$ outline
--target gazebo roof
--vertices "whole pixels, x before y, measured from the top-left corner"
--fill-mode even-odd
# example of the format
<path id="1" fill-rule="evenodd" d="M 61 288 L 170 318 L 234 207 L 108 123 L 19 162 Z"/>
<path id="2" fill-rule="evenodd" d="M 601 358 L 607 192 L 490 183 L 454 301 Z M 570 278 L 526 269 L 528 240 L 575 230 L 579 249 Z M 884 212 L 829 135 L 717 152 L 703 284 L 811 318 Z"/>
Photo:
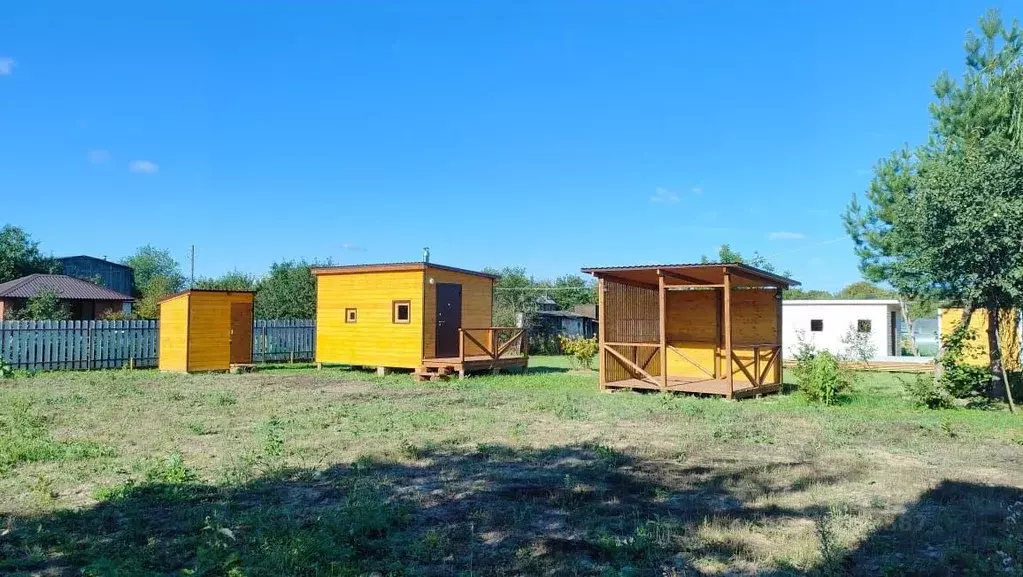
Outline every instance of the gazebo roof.
<path id="1" fill-rule="evenodd" d="M 692 264 L 659 264 L 609 267 L 590 267 L 581 269 L 583 273 L 587 273 L 599 278 L 615 279 L 634 284 L 646 285 L 654 287 L 658 286 L 658 277 L 662 274 L 670 279 L 670 284 L 677 286 L 723 285 L 725 271 L 729 271 L 732 286 L 771 286 L 786 289 L 800 284 L 798 281 L 744 264 L 730 263 L 694 263 Z"/>

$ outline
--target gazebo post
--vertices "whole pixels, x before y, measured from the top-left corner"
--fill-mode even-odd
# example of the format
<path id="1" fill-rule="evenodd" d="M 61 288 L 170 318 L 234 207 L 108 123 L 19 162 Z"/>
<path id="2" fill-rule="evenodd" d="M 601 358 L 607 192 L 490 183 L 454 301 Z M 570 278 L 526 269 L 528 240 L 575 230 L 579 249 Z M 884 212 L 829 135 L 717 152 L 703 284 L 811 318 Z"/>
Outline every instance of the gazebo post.
<path id="1" fill-rule="evenodd" d="M 732 399 L 734 392 L 734 374 L 732 362 L 733 357 L 732 340 L 731 313 L 731 276 L 727 267 L 723 267 L 723 304 L 725 352 L 725 368 L 728 385 L 728 390 L 726 396 L 727 399 Z"/>
<path id="2" fill-rule="evenodd" d="M 667 301 L 666 296 L 667 292 L 666 288 L 665 279 L 662 271 L 658 270 L 659 308 L 659 342 L 661 358 L 660 360 L 661 370 L 661 387 L 662 391 L 666 391 L 668 386 L 667 355 L 666 314 L 666 309 Z"/>
<path id="3" fill-rule="evenodd" d="M 598 321 L 598 351 L 599 357 L 598 361 L 599 381 L 599 387 L 602 391 L 606 388 L 605 361 L 605 344 L 606 340 L 605 335 L 606 326 L 605 319 L 605 281 L 603 277 L 598 277 L 598 303 L 597 307 Z"/>

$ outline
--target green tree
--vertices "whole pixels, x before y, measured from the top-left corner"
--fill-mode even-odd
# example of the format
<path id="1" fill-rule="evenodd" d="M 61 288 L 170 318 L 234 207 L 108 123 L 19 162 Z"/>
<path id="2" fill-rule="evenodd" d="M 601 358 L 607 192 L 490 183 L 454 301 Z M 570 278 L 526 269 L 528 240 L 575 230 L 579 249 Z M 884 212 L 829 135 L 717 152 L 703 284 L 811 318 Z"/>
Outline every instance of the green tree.
<path id="1" fill-rule="evenodd" d="M 316 307 L 316 280 L 310 269 L 319 266 L 329 266 L 302 261 L 285 261 L 272 264 L 269 274 L 258 283 L 255 301 L 255 316 L 261 319 L 315 319 Z"/>
<path id="2" fill-rule="evenodd" d="M 904 296 L 924 303 L 948 301 L 964 306 L 963 327 L 978 307 L 988 308 L 991 318 L 998 319 L 997 308 L 1017 306 L 1023 301 L 1023 258 L 1021 254 L 1021 207 L 1023 201 L 1021 117 L 1023 113 L 1021 52 L 1023 39 L 1016 21 L 1008 28 L 994 10 L 980 19 L 980 36 L 969 32 L 965 46 L 967 70 L 958 82 L 944 72 L 933 85 L 937 101 L 931 104 L 932 128 L 927 142 L 916 148 L 897 150 L 877 164 L 863 204 L 854 196 L 844 216 L 846 228 L 855 243 L 865 279 L 886 282 Z M 989 333 L 992 381 L 990 391 L 993 396 L 1004 389 L 1000 353 L 996 345 L 997 323 L 992 321 Z"/>
<path id="3" fill-rule="evenodd" d="M 828 291 L 819 289 L 804 289 L 796 287 L 784 291 L 783 296 L 785 300 L 818 300 L 836 298 L 833 294 Z"/>
<path id="4" fill-rule="evenodd" d="M 172 279 L 164 276 L 155 276 L 150 278 L 147 286 L 142 290 L 142 294 L 135 303 L 134 314 L 137 318 L 144 319 L 156 319 L 159 315 L 159 308 L 158 304 L 160 300 L 176 292 Z"/>
<path id="5" fill-rule="evenodd" d="M 159 286 L 169 288 L 170 293 L 182 290 L 185 286 L 186 279 L 181 273 L 179 265 L 167 249 L 158 249 L 149 244 L 136 249 L 135 254 L 122 260 L 121 263 L 133 269 L 136 291 L 145 297 L 146 290 L 153 282 L 154 277 L 162 277 Z"/>
<path id="6" fill-rule="evenodd" d="M 257 287 L 257 279 L 253 276 L 238 270 L 233 270 L 220 277 L 212 278 L 201 278 L 196 280 L 193 288 L 204 289 L 227 290 L 238 291 L 255 291 Z"/>
<path id="7" fill-rule="evenodd" d="M 27 299 L 25 306 L 15 311 L 11 317 L 20 320 L 67 320 L 71 318 L 69 310 L 61 300 L 56 292 L 51 290 L 44 290 Z"/>
<path id="8" fill-rule="evenodd" d="M 44 257 L 38 247 L 38 243 L 33 241 L 30 235 L 20 228 L 9 224 L 0 229 L 0 283 L 5 282 L 36 273 L 45 273 L 52 272 L 55 266 L 53 261 Z"/>
<path id="9" fill-rule="evenodd" d="M 897 298 L 897 293 L 891 289 L 887 289 L 875 283 L 867 281 L 857 281 L 845 287 L 835 294 L 835 298 L 841 299 L 860 300 L 894 299 Z"/>
<path id="10" fill-rule="evenodd" d="M 532 277 L 528 276 L 524 267 L 506 267 L 500 270 L 488 268 L 483 271 L 500 277 L 495 286 L 494 303 L 494 322 L 496 326 L 515 326 L 518 313 L 523 313 L 528 320 L 537 311 L 536 298 L 544 293 L 534 290 L 538 285 Z"/>
<path id="11" fill-rule="evenodd" d="M 541 286 L 549 285 L 551 289 L 548 295 L 557 303 L 559 310 L 570 310 L 577 305 L 596 303 L 596 284 L 592 280 L 588 280 L 576 275 L 569 274 L 558 277 L 552 283 L 541 283 Z"/>

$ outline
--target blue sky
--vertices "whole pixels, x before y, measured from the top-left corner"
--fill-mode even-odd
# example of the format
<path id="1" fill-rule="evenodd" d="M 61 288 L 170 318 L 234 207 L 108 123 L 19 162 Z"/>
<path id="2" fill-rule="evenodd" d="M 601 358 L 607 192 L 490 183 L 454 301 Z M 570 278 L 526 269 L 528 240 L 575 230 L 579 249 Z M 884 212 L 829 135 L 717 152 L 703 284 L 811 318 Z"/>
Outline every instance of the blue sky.
<path id="1" fill-rule="evenodd" d="M 587 266 L 694 261 L 724 242 L 743 253 L 759 251 L 810 288 L 836 289 L 859 278 L 857 262 L 838 216 L 853 193 L 865 189 L 873 162 L 904 143 L 926 138 L 931 83 L 942 69 L 961 73 L 963 35 L 990 4 L 963 2 L 496 2 L 166 3 L 83 3 L 23 2 L 4 7 L 0 36 L 0 220 L 27 228 L 47 253 L 123 257 L 144 243 L 169 248 L 185 269 L 189 245 L 196 244 L 198 275 L 216 275 L 234 268 L 261 274 L 275 259 L 330 259 L 343 263 L 417 260 L 429 245 L 435 262 L 470 268 L 522 265 L 537 277 L 557 276 Z"/>

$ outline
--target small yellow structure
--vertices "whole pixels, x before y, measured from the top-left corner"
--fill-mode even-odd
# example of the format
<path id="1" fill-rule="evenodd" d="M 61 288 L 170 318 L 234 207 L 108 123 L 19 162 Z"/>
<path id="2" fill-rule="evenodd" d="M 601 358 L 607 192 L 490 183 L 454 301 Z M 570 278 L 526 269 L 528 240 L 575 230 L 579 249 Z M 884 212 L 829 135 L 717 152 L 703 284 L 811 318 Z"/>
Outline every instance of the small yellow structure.
<path id="1" fill-rule="evenodd" d="M 1018 371 L 1023 367 L 1021 356 L 1023 349 L 1019 311 L 1004 309 L 999 311 L 999 323 L 1004 365 L 1007 370 Z M 974 366 L 988 366 L 990 362 L 990 352 L 988 336 L 988 314 L 986 309 L 974 310 L 971 316 L 970 327 L 974 335 L 965 349 L 963 361 Z M 963 312 L 962 308 L 939 309 L 939 334 L 942 340 L 952 333 L 960 324 Z"/>
<path id="2" fill-rule="evenodd" d="M 585 268 L 581 270 L 598 278 L 599 383 L 601 388 L 624 388 L 722 395 L 730 399 L 776 392 L 782 389 L 782 295 L 784 290 L 799 283 L 791 279 L 746 265 L 730 263 L 702 263 Z"/>
<path id="3" fill-rule="evenodd" d="M 442 376 L 456 371 L 461 377 L 466 371 L 526 367 L 526 336 L 522 329 L 511 327 L 493 327 L 493 293 L 496 276 L 437 264 L 419 262 L 340 266 L 312 269 L 317 281 L 316 359 L 317 364 L 340 364 L 377 367 L 382 372 L 390 368 L 417 369 L 419 377 Z"/>
<path id="4" fill-rule="evenodd" d="M 160 371 L 192 372 L 229 370 L 232 365 L 250 364 L 252 360 L 252 342 L 254 293 L 246 291 L 226 291 L 191 289 L 170 296 L 160 301 L 159 366 Z"/>

